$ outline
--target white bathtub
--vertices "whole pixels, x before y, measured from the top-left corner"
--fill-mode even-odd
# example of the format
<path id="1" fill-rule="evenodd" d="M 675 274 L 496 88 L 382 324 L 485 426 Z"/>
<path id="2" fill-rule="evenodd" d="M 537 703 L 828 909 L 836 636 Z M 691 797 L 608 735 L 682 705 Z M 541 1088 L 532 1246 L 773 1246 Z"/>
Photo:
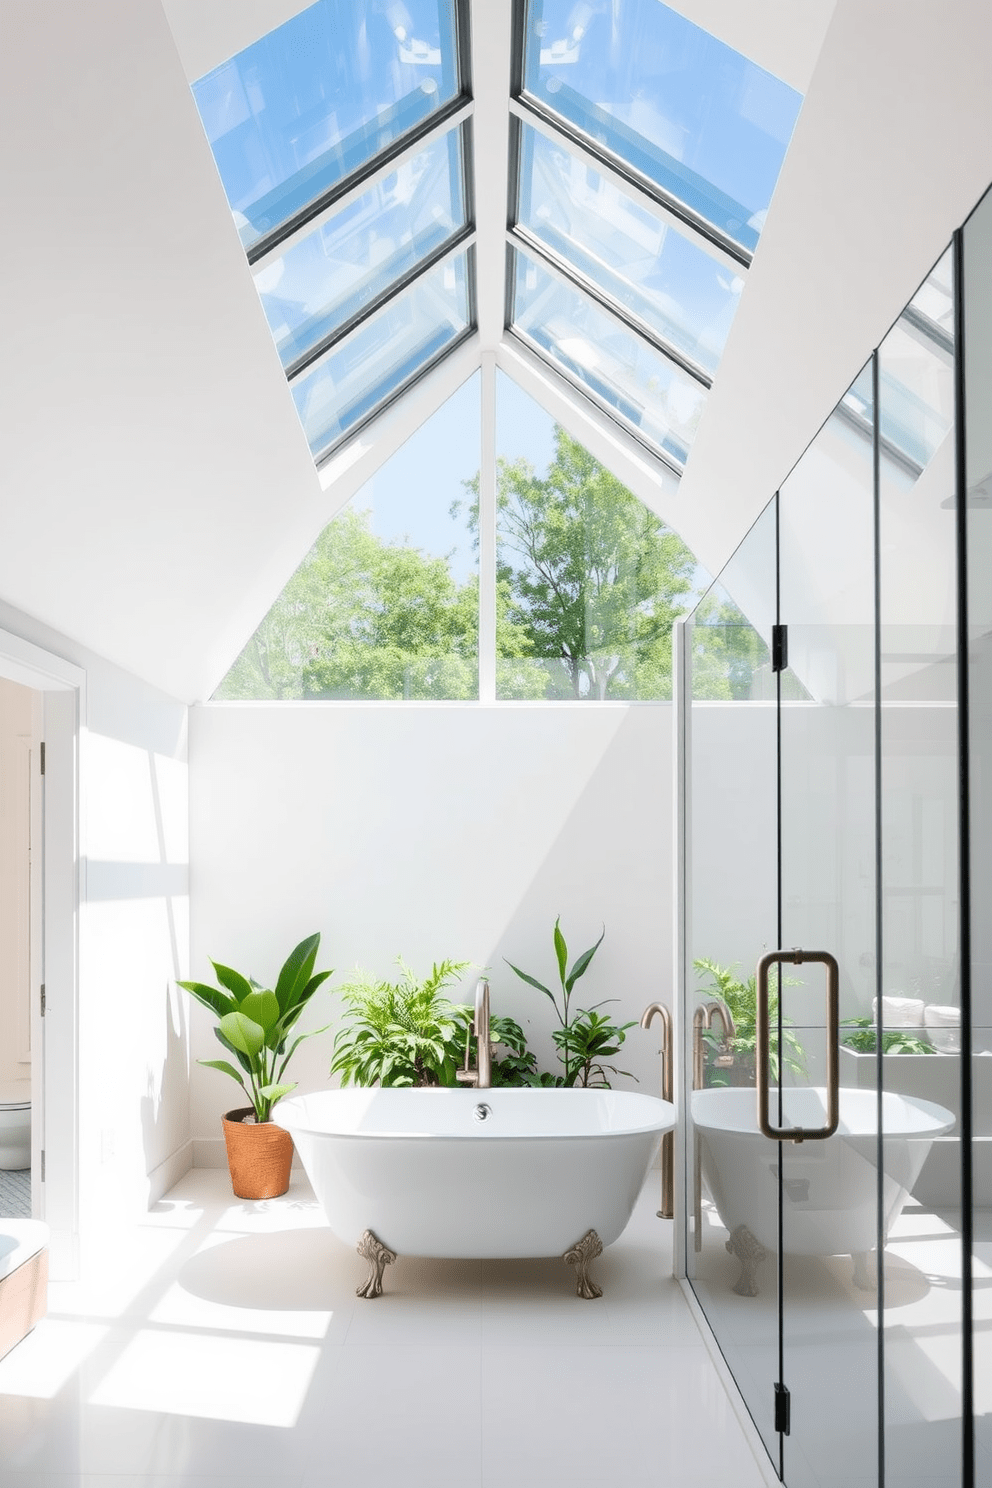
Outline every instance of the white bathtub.
<path id="1" fill-rule="evenodd" d="M 784 1246 L 786 1253 L 800 1255 L 866 1254 L 876 1247 L 877 1113 L 875 1091 L 842 1088 L 840 1092 L 840 1123 L 836 1135 L 828 1140 L 783 1144 Z M 777 1252 L 777 1177 L 779 1145 L 758 1132 L 754 1088 L 717 1088 L 693 1092 L 691 1105 L 696 1141 L 700 1143 L 703 1175 L 724 1226 L 732 1234 L 742 1225 L 771 1253 Z M 887 1091 L 883 1093 L 884 1234 L 902 1211 L 934 1139 L 954 1127 L 954 1114 L 931 1102 Z M 783 1091 L 785 1123 L 812 1127 L 825 1124 L 825 1090 L 813 1088 Z M 770 1115 L 773 1124 L 778 1120 L 773 1099 Z"/>
<path id="2" fill-rule="evenodd" d="M 289 1131 L 332 1231 L 345 1243 L 356 1244 L 367 1229 L 397 1255 L 461 1258 L 516 1258 L 561 1255 L 592 1228 L 606 1246 L 622 1233 L 663 1134 L 675 1125 L 675 1108 L 666 1101 L 632 1092 L 548 1089 L 337 1089 L 285 1099 L 275 1108 L 273 1119 Z M 476 1119 L 481 1105 L 490 1108 L 485 1120 Z"/>

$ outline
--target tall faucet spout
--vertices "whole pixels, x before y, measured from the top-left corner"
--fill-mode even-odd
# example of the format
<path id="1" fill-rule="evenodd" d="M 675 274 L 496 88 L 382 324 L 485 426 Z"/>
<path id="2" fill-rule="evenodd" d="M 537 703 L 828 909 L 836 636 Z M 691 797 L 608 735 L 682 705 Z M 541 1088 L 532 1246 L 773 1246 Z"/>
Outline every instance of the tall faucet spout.
<path id="1" fill-rule="evenodd" d="M 490 1024 L 490 994 L 488 978 L 480 978 L 476 986 L 474 1030 L 477 1041 L 477 1088 L 491 1088 L 492 1051 Z"/>

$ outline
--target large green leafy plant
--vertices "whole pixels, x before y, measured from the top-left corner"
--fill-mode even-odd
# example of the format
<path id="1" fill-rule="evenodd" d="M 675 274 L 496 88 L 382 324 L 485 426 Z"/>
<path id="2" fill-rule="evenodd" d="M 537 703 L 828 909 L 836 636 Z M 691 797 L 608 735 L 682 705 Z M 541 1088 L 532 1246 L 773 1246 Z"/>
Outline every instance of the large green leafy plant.
<path id="1" fill-rule="evenodd" d="M 526 1084 L 609 1087 L 608 1074 L 629 1074 L 606 1062 L 619 1051 L 633 1022 L 618 1025 L 596 1010 L 602 1003 L 581 1010 L 573 1017 L 570 1010 L 570 1002 L 576 983 L 586 972 L 605 935 L 605 929 L 595 944 L 578 956 L 569 970 L 567 942 L 560 930 L 560 915 L 555 922 L 553 939 L 560 991 L 555 991 L 507 961 L 517 976 L 549 998 L 561 1025 L 551 1033 L 565 1071 L 563 1075 L 535 1074 L 524 1077 Z"/>
<path id="2" fill-rule="evenodd" d="M 227 1060 L 199 1060 L 204 1066 L 217 1069 L 234 1079 L 249 1097 L 257 1123 L 269 1122 L 274 1103 L 295 1088 L 295 1082 L 287 1083 L 282 1079 L 293 1053 L 303 1041 L 325 1031 L 326 1027 L 297 1034 L 286 1048 L 290 1035 L 315 990 L 332 975 L 332 971 L 313 972 L 320 939 L 319 932 L 303 940 L 290 954 L 279 973 L 274 989 L 269 989 L 225 965 L 212 961 L 219 987 L 191 980 L 177 983 L 218 1018 L 214 1033 L 223 1047 L 237 1059 L 238 1069 Z"/>

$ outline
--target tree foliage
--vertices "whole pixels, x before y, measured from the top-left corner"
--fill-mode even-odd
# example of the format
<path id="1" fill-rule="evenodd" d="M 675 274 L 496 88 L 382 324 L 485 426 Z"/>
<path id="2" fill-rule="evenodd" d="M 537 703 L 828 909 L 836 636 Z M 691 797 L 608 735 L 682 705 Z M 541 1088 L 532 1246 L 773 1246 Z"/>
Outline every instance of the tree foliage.
<path id="1" fill-rule="evenodd" d="M 462 699 L 477 696 L 478 584 L 475 577 L 459 585 L 445 557 L 433 557 L 410 545 L 385 541 L 371 532 L 369 512 L 345 509 L 325 529 L 232 668 L 216 696 L 226 698 L 288 698 Z"/>
<path id="2" fill-rule="evenodd" d="M 687 546 L 560 426 L 554 426 L 555 456 L 543 478 L 524 459 L 497 461 L 497 680 L 499 696 L 586 699 L 666 698 L 671 696 L 671 631 L 674 620 L 686 610 L 696 563 Z M 478 480 L 467 483 L 470 521 L 478 528 Z"/>
<path id="3" fill-rule="evenodd" d="M 673 621 L 691 605 L 695 560 L 686 545 L 564 430 L 555 426 L 553 463 L 542 477 L 524 459 L 497 462 L 496 695 L 506 699 L 661 699 L 671 697 L 671 632 Z M 348 507 L 328 525 L 246 646 L 215 695 L 228 699 L 469 699 L 478 696 L 479 589 L 477 576 L 457 581 L 447 556 L 433 556 L 406 542 L 384 540 L 371 531 L 371 514 Z M 732 658 L 716 654 L 734 643 L 714 626 L 708 638 L 703 696 L 736 696 Z M 451 512 L 466 511 L 478 544 L 478 476 Z"/>

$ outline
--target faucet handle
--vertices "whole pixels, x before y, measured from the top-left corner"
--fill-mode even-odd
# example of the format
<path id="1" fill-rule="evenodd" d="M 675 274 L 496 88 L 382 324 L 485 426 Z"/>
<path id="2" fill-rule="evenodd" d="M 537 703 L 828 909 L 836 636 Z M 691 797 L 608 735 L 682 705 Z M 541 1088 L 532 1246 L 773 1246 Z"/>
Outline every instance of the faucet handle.
<path id="1" fill-rule="evenodd" d="M 476 1086 L 478 1083 L 478 1076 L 477 1071 L 467 1068 L 461 1068 L 455 1071 L 456 1081 L 471 1086 Z"/>

